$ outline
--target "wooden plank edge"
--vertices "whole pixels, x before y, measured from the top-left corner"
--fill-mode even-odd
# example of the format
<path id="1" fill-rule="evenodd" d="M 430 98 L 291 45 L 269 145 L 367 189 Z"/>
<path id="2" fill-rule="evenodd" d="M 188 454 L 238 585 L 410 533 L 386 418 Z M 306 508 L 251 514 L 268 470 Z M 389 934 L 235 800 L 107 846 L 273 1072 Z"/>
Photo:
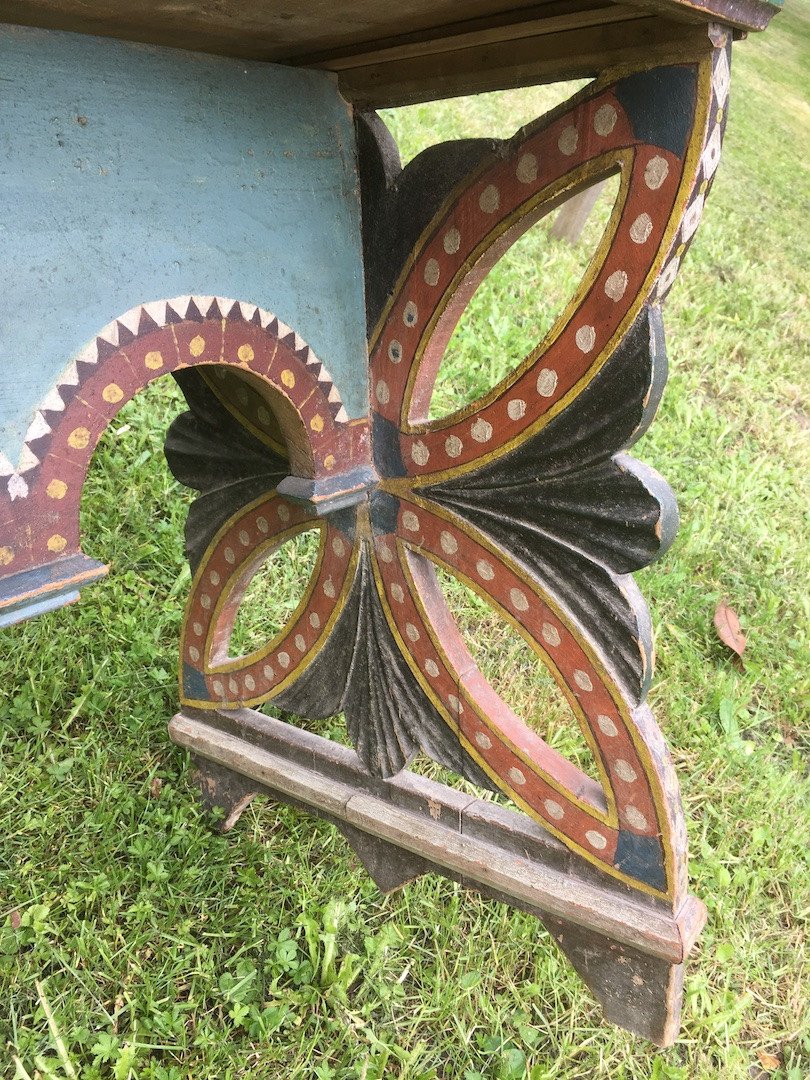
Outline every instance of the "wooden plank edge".
<path id="1" fill-rule="evenodd" d="M 567 3 L 548 5 L 542 16 L 522 18 L 516 21 L 477 20 L 473 23 L 441 27 L 417 34 L 404 35 L 388 41 L 367 42 L 357 46 L 288 57 L 285 62 L 296 65 L 330 70 L 334 72 L 381 62 L 411 59 L 439 53 L 450 53 L 467 48 L 495 44 L 567 30 L 617 22 L 640 16 L 632 4 L 614 4 L 607 0 L 594 0 L 589 4 Z"/>
<path id="2" fill-rule="evenodd" d="M 709 20 L 738 30 L 760 32 L 766 29 L 775 15 L 779 14 L 781 8 L 775 4 L 761 0 L 622 0 L 632 6 L 658 14 L 665 14 L 669 18 L 692 22 Z M 673 8 L 673 3 L 679 7 Z"/>
<path id="3" fill-rule="evenodd" d="M 319 813 L 335 818 L 461 876 L 465 882 L 491 888 L 545 913 L 572 922 L 673 964 L 684 961 L 686 943 L 696 937 L 700 904 L 687 902 L 676 917 L 639 899 L 619 899 L 614 890 L 600 888 L 466 834 L 456 832 L 425 814 L 402 808 L 385 799 L 338 780 L 318 768 L 293 761 L 197 718 L 180 713 L 169 724 L 171 740 L 195 754 L 253 780 L 262 788 L 287 796 Z M 397 777 L 387 784 L 397 785 Z"/>
<path id="4" fill-rule="evenodd" d="M 608 69 L 640 70 L 671 63 L 684 63 L 698 58 L 707 49 L 708 23 L 693 24 L 658 17 L 638 9 L 635 15 L 618 22 L 526 37 L 521 39 L 375 63 L 336 71 L 340 93 L 358 108 L 393 107 L 430 100 L 580 78 L 593 78 Z"/>
<path id="5" fill-rule="evenodd" d="M 45 565 L 32 568 L 0 579 L 0 627 L 10 626 L 41 614 L 75 602 L 79 597 L 80 588 L 106 575 L 109 567 L 80 553 Z"/>

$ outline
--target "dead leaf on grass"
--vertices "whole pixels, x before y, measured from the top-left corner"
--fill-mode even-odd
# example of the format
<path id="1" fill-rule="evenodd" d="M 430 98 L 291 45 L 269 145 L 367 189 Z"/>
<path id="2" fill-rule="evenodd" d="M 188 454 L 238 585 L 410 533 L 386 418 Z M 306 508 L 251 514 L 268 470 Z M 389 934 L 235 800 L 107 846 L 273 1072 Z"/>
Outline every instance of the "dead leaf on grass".
<path id="1" fill-rule="evenodd" d="M 714 616 L 714 625 L 721 641 L 734 653 L 741 663 L 743 653 L 746 647 L 746 639 L 741 630 L 739 620 L 735 610 L 724 600 L 718 603 Z"/>
<path id="2" fill-rule="evenodd" d="M 762 1050 L 757 1050 L 757 1057 L 763 1069 L 769 1072 L 773 1072 L 779 1069 L 782 1065 L 780 1058 Z"/>

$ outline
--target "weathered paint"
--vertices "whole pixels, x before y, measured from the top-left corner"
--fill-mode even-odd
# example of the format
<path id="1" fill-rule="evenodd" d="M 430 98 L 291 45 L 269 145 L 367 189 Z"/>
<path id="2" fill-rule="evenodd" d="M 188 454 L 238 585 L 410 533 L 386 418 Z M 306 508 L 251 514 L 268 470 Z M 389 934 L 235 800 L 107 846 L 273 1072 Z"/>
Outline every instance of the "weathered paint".
<path id="1" fill-rule="evenodd" d="M 111 324 L 71 365 L 53 388 L 26 435 L 25 452 L 30 456 L 24 473 L 12 474 L 0 489 L 0 579 L 18 576 L 29 569 L 80 554 L 79 511 L 84 477 L 98 441 L 121 407 L 149 382 L 168 373 L 185 381 L 184 373 L 206 371 L 220 388 L 233 376 L 242 387 L 253 386 L 254 401 L 265 401 L 260 392 L 270 394 L 279 409 L 278 435 L 286 445 L 284 482 L 278 487 L 291 497 L 301 499 L 318 513 L 356 502 L 377 475 L 371 467 L 367 418 L 350 421 L 330 373 L 306 343 L 291 328 L 263 309 L 221 297 L 188 296 L 136 307 Z M 262 405 L 251 412 L 257 425 L 272 421 L 270 410 Z M 251 413 L 249 393 L 237 414 Z"/>
<path id="2" fill-rule="evenodd" d="M 184 294 L 223 295 L 269 308 L 306 340 L 329 368 L 350 418 L 367 414 L 366 357 L 359 208 L 352 118 L 329 75 L 75 35 L 4 26 L 0 30 L 3 88 L 0 98 L 0 193 L 3 281 L 0 293 L 0 450 L 15 467 L 34 411 L 72 357 L 110 321 L 140 303 Z"/>
<path id="3" fill-rule="evenodd" d="M 570 102 L 500 146 L 479 141 L 437 149 L 397 174 L 383 142 L 359 155 L 364 171 L 365 268 L 370 289 L 372 417 L 364 412 L 365 349 L 340 353 L 317 335 L 320 317 L 347 342 L 362 325 L 363 305 L 340 309 L 341 258 L 358 270 L 356 192 L 345 110 L 327 84 L 295 86 L 285 71 L 268 102 L 289 89 L 299 106 L 274 110 L 272 134 L 254 97 L 269 68 L 251 86 L 250 124 L 231 99 L 250 69 L 232 64 L 223 80 L 216 62 L 100 43 L 72 45 L 37 82 L 48 87 L 59 133 L 50 128 L 43 95 L 14 99 L 36 168 L 15 192 L 26 211 L 12 228 L 25 268 L 9 309 L 21 326 L 43 317 L 52 343 L 56 316 L 32 286 L 36 274 L 61 288 L 59 316 L 73 324 L 145 279 L 163 295 L 184 286 L 198 291 L 147 305 L 142 295 L 57 377 L 25 436 L 29 460 L 0 489 L 0 625 L 69 602 L 102 568 L 79 552 L 78 499 L 93 447 L 119 407 L 152 378 L 174 372 L 191 409 L 173 423 L 165 454 L 178 479 L 199 491 L 186 531 L 194 575 L 182 636 L 180 697 L 196 714 L 173 722 L 175 740 L 216 763 L 203 784 L 234 820 L 258 783 L 339 820 L 372 868 L 385 864 L 384 888 L 435 865 L 495 896 L 553 917 L 552 931 L 616 1020 L 667 1044 L 676 1032 L 685 957 L 703 919 L 702 907 L 686 895 L 686 838 L 676 779 L 664 740 L 644 702 L 651 659 L 650 618 L 628 575 L 664 551 L 678 521 L 665 481 L 624 453 L 651 422 L 666 373 L 660 307 L 698 224 L 717 164 L 726 112 L 729 39 L 718 31 L 702 58 L 638 74 L 607 73 Z M 519 234 L 566 196 L 616 171 L 622 175 L 616 209 L 581 286 L 549 336 L 487 395 L 442 421 L 427 419 L 433 385 L 451 329 L 479 281 Z M 601 784 L 583 774 L 513 713 L 475 666 L 436 577 L 436 566 L 464 583 L 522 636 L 555 678 L 593 754 Z M 472 804 L 454 815 L 466 844 L 399 805 L 397 774 L 419 750 L 467 778 L 505 793 L 549 834 L 533 885 L 525 830 L 497 809 L 485 826 L 488 858 L 468 849 L 483 816 Z M 306 593 L 280 633 L 246 656 L 229 655 L 230 638 L 245 590 L 264 558 L 295 535 L 320 532 L 320 550 Z M 273 758 L 280 742 L 301 759 L 303 732 L 268 747 L 252 736 L 241 748 L 234 733 L 267 720 L 242 708 L 268 700 L 302 717 L 344 712 L 357 755 L 341 782 L 339 755 L 322 739 L 323 774 Z M 71 157 L 84 131 L 95 115 L 83 97 L 65 97 L 67 63 L 76 93 L 85 95 L 76 48 L 87 63 L 98 49 L 105 62 L 91 72 L 100 134 L 94 157 Z M 240 300 L 243 280 L 267 286 L 284 318 Z M 325 115 L 304 116 L 329 95 L 336 121 L 322 161 Z M 335 275 L 325 312 L 311 280 Z M 102 99 L 112 86 L 127 102 L 120 117 Z M 186 97 L 168 92 L 175 64 L 184 72 Z M 83 265 L 66 261 L 72 233 L 83 246 Z M 11 174 L 23 178 L 27 158 L 13 146 Z M 42 372 L 37 361 L 25 373 L 23 401 Z M 111 65 L 109 48 L 128 58 L 125 76 Z M 429 821 L 443 817 L 441 799 L 427 799 Z M 91 299 L 76 299 L 85 262 Z M 143 79 L 159 68 L 164 83 L 144 89 Z M 199 63 L 205 93 L 190 92 Z M 215 280 L 177 280 L 207 270 Z M 160 140 L 142 128 L 163 122 Z M 274 207 L 289 227 L 272 228 Z M 253 174 L 257 149 L 269 162 Z M 133 103 L 128 74 L 141 81 Z"/>
<path id="4" fill-rule="evenodd" d="M 365 192 L 366 272 L 391 281 L 388 304 L 369 286 L 371 404 L 376 472 L 368 502 L 324 518 L 319 560 L 299 606 L 282 631 L 248 656 L 230 656 L 227 647 L 244 591 L 261 555 L 317 523 L 312 509 L 288 505 L 283 487 L 270 482 L 245 506 L 224 497 L 224 476 L 245 476 L 240 447 L 226 466 L 227 435 L 216 438 L 217 488 L 205 491 L 210 468 L 199 451 L 196 477 L 183 446 L 203 420 L 199 401 L 177 424 L 166 451 L 209 508 L 208 544 L 197 567 L 182 638 L 181 700 L 207 712 L 267 702 L 299 716 L 321 717 L 344 711 L 350 738 L 369 771 L 390 777 L 420 750 L 469 779 L 501 790 L 580 857 L 634 888 L 679 907 L 686 895 L 677 784 L 661 735 L 644 703 L 651 672 L 651 628 L 648 612 L 629 575 L 662 554 L 674 537 L 678 510 L 663 478 L 624 453 L 651 423 L 667 373 L 660 304 L 694 231 L 717 161 L 706 149 L 719 136 L 728 83 L 727 46 L 710 48 L 701 60 L 596 83 L 504 145 L 474 143 L 478 156 L 464 171 L 445 169 L 441 147 Z M 619 170 L 622 178 L 613 218 L 579 289 L 550 335 L 489 393 L 447 418 L 425 418 L 448 332 L 498 254 L 565 194 Z M 434 565 L 465 583 L 524 637 L 557 681 L 591 749 L 601 783 L 591 779 L 549 746 L 500 698 L 475 665 L 435 578 Z M 366 180 L 383 176 L 384 144 L 374 153 L 361 143 Z M 453 193 L 442 192 L 438 177 L 446 173 Z"/>

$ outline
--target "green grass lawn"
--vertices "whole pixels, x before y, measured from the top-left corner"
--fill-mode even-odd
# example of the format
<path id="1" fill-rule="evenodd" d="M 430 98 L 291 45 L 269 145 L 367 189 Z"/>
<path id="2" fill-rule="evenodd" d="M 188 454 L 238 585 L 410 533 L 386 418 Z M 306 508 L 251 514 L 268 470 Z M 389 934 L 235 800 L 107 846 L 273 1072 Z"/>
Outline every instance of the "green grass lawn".
<path id="1" fill-rule="evenodd" d="M 808 426 L 810 151 L 810 4 L 793 0 L 768 33 L 737 46 L 725 156 L 702 229 L 667 306 L 671 378 L 657 422 L 635 451 L 667 476 L 679 498 L 683 525 L 672 552 L 638 578 L 653 610 L 659 667 L 650 700 L 676 758 L 689 820 L 692 890 L 708 904 L 709 923 L 688 970 L 682 1039 L 666 1053 L 603 1023 L 593 1000 L 536 921 L 432 876 L 382 898 L 332 827 L 258 801 L 227 837 L 215 835 L 196 803 L 185 757 L 167 741 L 166 724 L 176 707 L 176 641 L 189 580 L 180 542 L 188 495 L 171 480 L 162 457 L 162 434 L 178 407 L 177 390 L 162 380 L 124 411 L 94 460 L 85 500 L 85 551 L 113 564 L 110 577 L 85 591 L 80 604 L 2 633 L 0 659 L 0 1077 L 226 1080 L 239 1077 L 327 1080 L 594 1080 L 748 1080 L 767 1076 L 803 1080 L 810 1075 L 806 920 L 809 894 L 808 732 Z M 572 289 L 610 209 L 607 191 L 575 249 L 550 240 L 547 222 L 537 225 L 494 273 L 452 340 L 435 404 L 437 414 L 489 387 L 537 339 Z M 460 589 L 447 586 L 483 667 L 558 746 L 582 760 L 585 751 L 523 646 Z M 428 143 L 466 135 L 505 135 L 564 96 L 552 87 L 404 109 L 387 117 L 408 158 Z M 243 642 L 268 629 L 267 590 L 288 602 L 310 558 L 302 540 L 292 561 L 279 560 L 239 631 Z M 713 611 L 723 597 L 736 608 L 749 639 L 743 671 L 735 667 L 712 629 Z M 317 729 L 342 739 L 339 717 Z"/>

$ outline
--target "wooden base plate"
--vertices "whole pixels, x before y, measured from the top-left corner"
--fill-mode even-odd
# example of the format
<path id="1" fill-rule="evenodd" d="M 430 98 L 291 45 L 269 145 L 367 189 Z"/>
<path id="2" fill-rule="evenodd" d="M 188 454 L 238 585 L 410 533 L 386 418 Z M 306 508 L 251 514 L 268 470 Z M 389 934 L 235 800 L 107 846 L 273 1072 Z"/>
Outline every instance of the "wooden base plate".
<path id="1" fill-rule="evenodd" d="M 192 752 L 204 804 L 224 810 L 223 831 L 231 828 L 255 794 L 266 794 L 337 824 L 381 890 L 388 892 L 429 871 L 436 871 L 483 894 L 530 912 L 540 918 L 600 1003 L 608 1020 L 664 1046 L 672 1044 L 678 1031 L 683 980 L 683 963 L 706 919 L 703 905 L 691 896 L 675 914 L 664 903 L 613 880 L 581 860 L 524 815 L 405 772 L 389 781 L 370 776 L 352 750 L 254 711 L 243 709 L 226 712 L 183 711 L 170 724 L 171 739 Z"/>

